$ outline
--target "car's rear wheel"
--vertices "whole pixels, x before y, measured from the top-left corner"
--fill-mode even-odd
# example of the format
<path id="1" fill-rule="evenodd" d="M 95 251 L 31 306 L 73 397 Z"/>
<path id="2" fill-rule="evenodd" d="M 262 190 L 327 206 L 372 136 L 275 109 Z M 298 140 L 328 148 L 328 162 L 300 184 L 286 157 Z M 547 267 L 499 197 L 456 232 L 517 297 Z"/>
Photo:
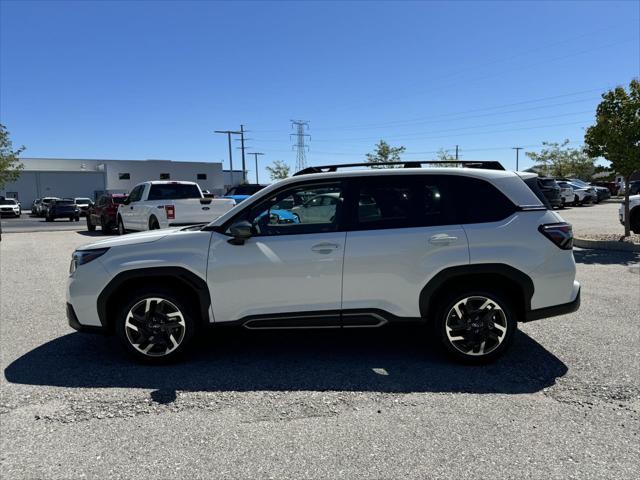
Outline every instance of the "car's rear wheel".
<path id="1" fill-rule="evenodd" d="M 514 334 L 517 329 L 517 320 L 509 303 L 500 293 L 483 290 L 470 289 L 451 296 L 443 303 L 436 316 L 435 326 L 438 336 L 448 353 L 456 359 L 466 363 L 480 364 L 494 360 L 503 354 L 512 342 Z"/>
<path id="2" fill-rule="evenodd" d="M 116 318 L 116 332 L 128 352 L 137 359 L 144 362 L 160 364 L 174 360 L 184 353 L 194 336 L 196 327 L 193 315 L 186 302 L 180 296 L 161 289 L 150 288 L 142 290 L 128 298 L 124 303 Z"/>
<path id="3" fill-rule="evenodd" d="M 154 216 L 152 216 L 149 221 L 149 230 L 153 230 L 160 229 L 160 226 L 158 221 L 156 217 Z"/>
<path id="4" fill-rule="evenodd" d="M 110 234 L 112 230 L 112 228 L 108 221 L 105 217 L 101 217 L 100 223 L 101 225 L 101 229 L 104 234 Z"/>
<path id="5" fill-rule="evenodd" d="M 86 218 L 87 227 L 88 231 L 92 232 L 95 231 L 96 227 L 91 221 L 90 217 L 88 214 Z"/>

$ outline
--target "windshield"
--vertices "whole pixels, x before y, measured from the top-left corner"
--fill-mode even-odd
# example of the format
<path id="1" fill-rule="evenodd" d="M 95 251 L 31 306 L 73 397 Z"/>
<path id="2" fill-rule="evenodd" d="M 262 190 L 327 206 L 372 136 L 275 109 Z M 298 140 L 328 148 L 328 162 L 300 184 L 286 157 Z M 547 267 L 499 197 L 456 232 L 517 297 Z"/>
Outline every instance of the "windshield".
<path id="1" fill-rule="evenodd" d="M 192 184 L 177 184 L 153 184 L 150 189 L 148 200 L 180 199 L 202 198 L 198 185 Z"/>
<path id="2" fill-rule="evenodd" d="M 0 205 L 15 205 L 18 203 L 14 200 L 10 199 L 5 199 L 7 200 L 0 200 Z"/>
<path id="3" fill-rule="evenodd" d="M 75 203 L 75 201 L 71 200 L 57 200 L 54 205 L 59 206 L 63 206 L 74 205 Z"/>
<path id="4" fill-rule="evenodd" d="M 88 198 L 77 198 L 75 199 L 76 203 L 80 203 L 84 204 L 87 203 L 91 203 L 91 200 Z"/>

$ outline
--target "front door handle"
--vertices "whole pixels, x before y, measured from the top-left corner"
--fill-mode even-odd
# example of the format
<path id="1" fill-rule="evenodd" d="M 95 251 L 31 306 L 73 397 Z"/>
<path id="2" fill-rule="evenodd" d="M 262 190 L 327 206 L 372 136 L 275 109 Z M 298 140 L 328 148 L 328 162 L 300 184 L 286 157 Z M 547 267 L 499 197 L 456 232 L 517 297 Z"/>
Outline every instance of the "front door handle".
<path id="1" fill-rule="evenodd" d="M 311 250 L 317 253 L 326 254 L 328 254 L 334 251 L 339 249 L 341 247 L 337 244 L 333 243 L 319 243 L 319 244 L 312 245 Z"/>
<path id="2" fill-rule="evenodd" d="M 429 243 L 436 245 L 448 245 L 452 243 L 457 241 L 458 239 L 457 237 L 448 235 L 449 234 L 436 234 L 432 236 L 431 236 L 429 240 Z"/>

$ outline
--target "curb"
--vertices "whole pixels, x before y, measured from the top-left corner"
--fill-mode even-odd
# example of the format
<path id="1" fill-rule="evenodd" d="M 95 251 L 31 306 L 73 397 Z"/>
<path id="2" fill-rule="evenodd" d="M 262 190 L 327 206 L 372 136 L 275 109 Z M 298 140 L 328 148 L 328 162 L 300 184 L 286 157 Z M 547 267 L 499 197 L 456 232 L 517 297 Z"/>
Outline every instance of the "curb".
<path id="1" fill-rule="evenodd" d="M 575 247 L 591 249 L 596 249 L 613 251 L 640 252 L 640 244 L 636 244 L 616 241 L 607 241 L 591 240 L 576 238 L 574 236 L 573 243 Z"/>

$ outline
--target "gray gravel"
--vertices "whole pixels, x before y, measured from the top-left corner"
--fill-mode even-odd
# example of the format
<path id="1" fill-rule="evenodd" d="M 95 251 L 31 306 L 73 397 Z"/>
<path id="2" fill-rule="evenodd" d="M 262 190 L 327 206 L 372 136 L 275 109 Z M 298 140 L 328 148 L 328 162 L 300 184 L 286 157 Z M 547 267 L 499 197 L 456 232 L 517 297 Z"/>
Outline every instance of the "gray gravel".
<path id="1" fill-rule="evenodd" d="M 224 331 L 206 338 L 186 363 L 156 368 L 129 363 L 114 338 L 74 333 L 65 325 L 64 290 L 71 250 L 92 239 L 74 232 L 7 233 L 0 244 L 0 362 L 4 374 L 0 380 L 0 478 L 363 478 L 633 478 L 640 467 L 640 328 L 640 274 L 628 267 L 639 261 L 632 253 L 577 250 L 578 278 L 582 283 L 582 308 L 574 314 L 524 325 L 510 353 L 499 362 L 479 369 L 452 364 L 425 338 L 421 328 L 350 332 L 284 333 Z"/>

